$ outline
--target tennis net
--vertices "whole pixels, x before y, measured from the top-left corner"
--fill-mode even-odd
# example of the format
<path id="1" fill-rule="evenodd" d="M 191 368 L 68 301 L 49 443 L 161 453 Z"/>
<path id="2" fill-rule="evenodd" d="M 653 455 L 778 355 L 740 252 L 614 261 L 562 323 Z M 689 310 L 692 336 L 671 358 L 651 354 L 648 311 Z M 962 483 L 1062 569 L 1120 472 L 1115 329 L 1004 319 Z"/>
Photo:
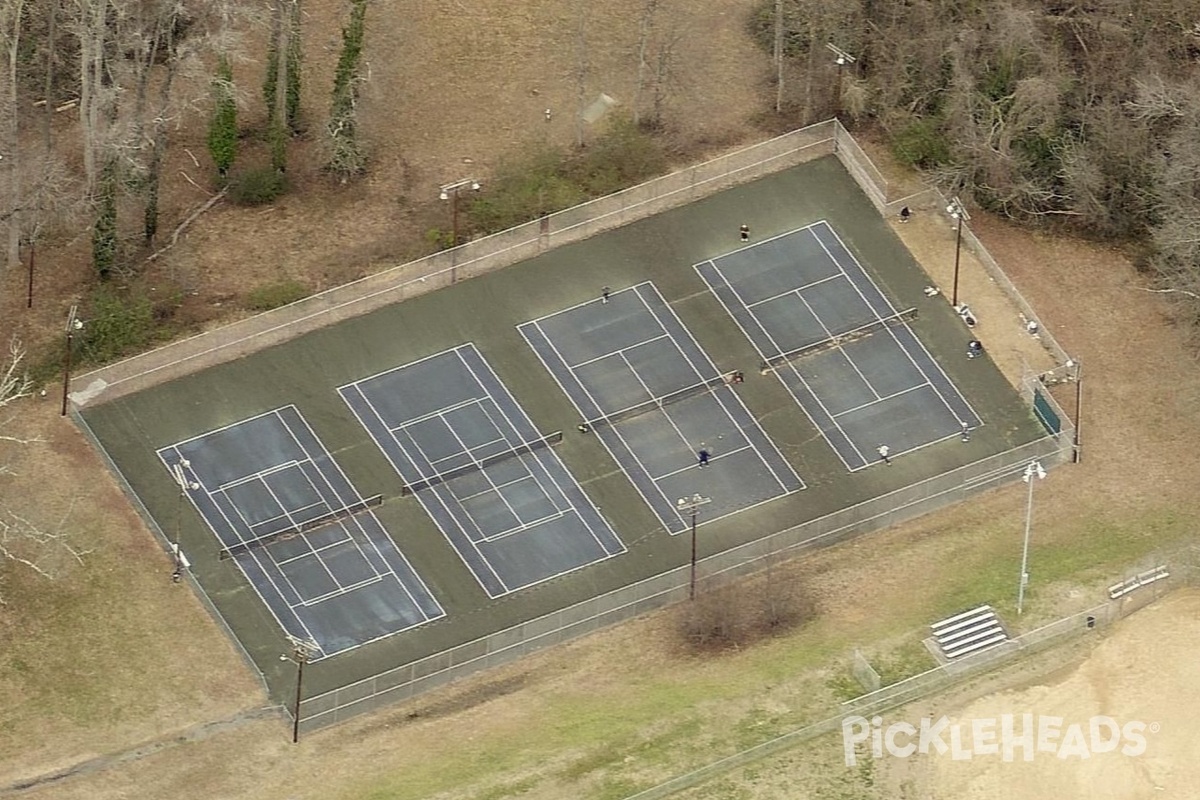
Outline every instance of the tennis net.
<path id="1" fill-rule="evenodd" d="M 263 547 L 277 541 L 284 541 L 354 516 L 382 503 L 382 495 L 376 495 L 337 509 L 332 509 L 321 515 L 270 533 L 255 538 L 230 545 L 220 551 L 219 560 L 226 560 L 251 550 Z"/>
<path id="2" fill-rule="evenodd" d="M 722 375 L 670 393 L 661 397 L 651 399 L 612 413 L 603 415 L 596 419 L 587 421 L 587 426 L 594 427 L 604 424 L 611 425 L 637 417 L 647 413 L 660 410 L 672 404 L 710 392 L 715 388 L 728 385 L 730 381 L 730 376 Z"/>
<path id="3" fill-rule="evenodd" d="M 512 449 L 433 476 L 428 477 L 404 486 L 402 490 L 402 495 L 411 495 L 422 490 L 471 473 L 481 471 L 502 462 L 560 443 L 563 437 L 562 431 L 558 431 L 539 439 L 518 444 Z"/>
<path id="4" fill-rule="evenodd" d="M 893 328 L 905 325 L 918 318 L 917 308 L 910 308 L 891 316 L 879 319 L 836 335 L 828 339 L 768 358 L 761 366 L 761 371 L 765 373 L 807 357 L 832 349 L 841 347 L 847 344 L 873 335 L 887 328 Z"/>

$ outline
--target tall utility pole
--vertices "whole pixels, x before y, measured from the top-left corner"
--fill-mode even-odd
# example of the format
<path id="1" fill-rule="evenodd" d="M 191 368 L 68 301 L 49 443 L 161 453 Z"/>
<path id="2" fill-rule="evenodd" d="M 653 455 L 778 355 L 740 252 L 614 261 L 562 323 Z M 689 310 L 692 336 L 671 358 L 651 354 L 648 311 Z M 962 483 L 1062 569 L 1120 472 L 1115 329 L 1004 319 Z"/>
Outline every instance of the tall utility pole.
<path id="1" fill-rule="evenodd" d="M 1022 614 L 1025 589 L 1029 578 L 1027 567 L 1031 526 L 1034 478 L 1041 480 L 1047 475 L 1039 461 L 1032 461 L 1026 468 L 1023 475 L 1023 480 L 1028 484 L 1028 490 L 1026 516 L 1020 578 L 1017 605 L 1017 611 L 1018 615 Z"/>
<path id="2" fill-rule="evenodd" d="M 68 399 L 74 335 L 76 331 L 81 330 L 84 326 L 83 321 L 78 318 L 78 309 L 76 305 L 72 305 L 70 309 L 66 329 L 66 345 L 64 357 L 62 399 L 61 416 L 66 416 L 68 409 Z"/>
<path id="3" fill-rule="evenodd" d="M 837 70 L 836 75 L 835 98 L 834 113 L 835 117 L 841 115 L 842 75 L 843 69 L 846 65 L 855 63 L 856 58 L 832 43 L 827 43 L 826 48 L 834 54 Z"/>
<path id="4" fill-rule="evenodd" d="M 681 514 L 690 514 L 691 532 L 691 546 L 689 592 L 689 601 L 694 600 L 695 596 L 697 560 L 697 537 L 696 533 L 698 508 L 711 502 L 711 498 L 704 497 L 696 493 L 690 498 L 681 498 L 677 500 L 677 511 Z"/>
<path id="5" fill-rule="evenodd" d="M 971 219 L 960 199 L 956 196 L 949 203 L 946 210 L 950 217 L 956 221 L 956 236 L 955 257 L 953 278 L 952 305 L 957 311 L 958 305 L 958 293 L 960 258 L 963 223 Z"/>
<path id="6" fill-rule="evenodd" d="M 293 713 L 294 719 L 293 724 L 292 743 L 298 743 L 301 717 L 301 704 L 303 696 L 302 686 L 303 682 L 304 666 L 320 652 L 320 646 L 312 639 L 301 639 L 288 635 L 288 639 L 292 646 L 291 652 L 280 656 L 280 661 L 291 661 L 297 665 L 296 686 Z"/>
<path id="7" fill-rule="evenodd" d="M 440 187 L 439 198 L 444 201 L 450 200 L 451 204 L 452 232 L 452 247 L 456 247 L 459 243 L 459 194 L 460 190 L 468 188 L 472 191 L 479 191 L 482 185 L 472 178 L 467 178 Z"/>

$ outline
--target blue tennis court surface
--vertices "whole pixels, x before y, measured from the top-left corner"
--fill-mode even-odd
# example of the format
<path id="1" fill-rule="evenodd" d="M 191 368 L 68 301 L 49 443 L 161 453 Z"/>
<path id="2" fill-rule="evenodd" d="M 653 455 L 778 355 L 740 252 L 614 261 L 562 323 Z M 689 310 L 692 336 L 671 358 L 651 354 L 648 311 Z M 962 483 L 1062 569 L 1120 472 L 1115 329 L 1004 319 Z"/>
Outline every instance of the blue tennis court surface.
<path id="1" fill-rule="evenodd" d="M 518 326 L 521 333 L 566 394 L 588 427 L 593 430 L 670 533 L 688 530 L 690 517 L 676 510 L 677 501 L 700 493 L 712 499 L 704 517 L 707 522 L 804 488 L 802 482 L 652 283 L 647 282 Z M 712 456 L 707 467 L 701 470 L 696 456 L 702 448 Z"/>
<path id="2" fill-rule="evenodd" d="M 488 594 L 494 598 L 623 553 L 625 547 L 552 449 L 473 344 L 466 344 L 339 388 L 342 397 Z"/>
<path id="3" fill-rule="evenodd" d="M 158 450 L 158 455 L 169 471 L 182 466 L 188 498 L 196 506 L 229 558 L 233 558 L 285 632 L 298 639 L 314 641 L 320 648 L 314 657 L 323 658 L 444 616 L 444 612 L 370 510 L 371 501 L 360 496 L 294 406 L 287 406 Z"/>
<path id="4" fill-rule="evenodd" d="M 696 269 L 763 358 L 763 368 L 773 371 L 851 471 L 879 462 L 878 447 L 887 446 L 892 457 L 953 437 L 980 426 L 982 421 L 914 333 L 911 314 L 897 310 L 827 223 L 823 221 L 697 265 Z"/>

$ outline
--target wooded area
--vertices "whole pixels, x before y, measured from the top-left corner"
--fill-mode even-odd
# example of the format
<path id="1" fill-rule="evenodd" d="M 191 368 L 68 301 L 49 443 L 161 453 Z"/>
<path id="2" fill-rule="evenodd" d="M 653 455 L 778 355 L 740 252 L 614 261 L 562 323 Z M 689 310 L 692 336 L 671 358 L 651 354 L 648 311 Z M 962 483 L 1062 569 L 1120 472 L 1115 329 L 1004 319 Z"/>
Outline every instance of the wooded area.
<path id="1" fill-rule="evenodd" d="M 900 159 L 924 169 L 946 189 L 969 196 L 982 207 L 1033 224 L 1058 221 L 1077 231 L 1141 246 L 1143 266 L 1153 270 L 1164 286 L 1191 300 L 1180 308 L 1194 324 L 1200 317 L 1200 155 L 1200 8 L 1187 0 L 1098 0 L 1094 2 L 929 0 L 763 0 L 750 27 L 768 54 L 782 42 L 782 58 L 776 62 L 785 90 L 784 103 L 809 118 L 838 108 L 855 123 L 880 125 Z M 856 56 L 856 64 L 838 68 L 828 43 Z"/>
<path id="2" fill-rule="evenodd" d="M 1200 15 L 1190 0 L 1101 0 L 1084 4 L 1038 0 L 762 0 L 745 26 L 764 51 L 763 125 L 775 129 L 839 114 L 850 124 L 881 130 L 901 158 L 982 207 L 1033 224 L 1053 224 L 1139 246 L 1143 261 L 1194 322 L 1200 323 Z M 332 99 L 326 108 L 301 108 L 302 27 L 302 0 L 263 3 L 232 0 L 10 0 L 0 8 L 0 47 L 5 57 L 0 130 L 0 221 L 5 227 L 3 263 L 10 269 L 35 258 L 39 243 L 87 230 L 96 282 L 127 279 L 173 240 L 160 242 L 162 226 L 177 230 L 185 218 L 160 220 L 161 175 L 173 132 L 186 114 L 201 111 L 209 121 L 207 160 L 191 155 L 205 189 L 251 204 L 270 202 L 286 190 L 289 144 L 299 137 L 321 140 L 325 168 L 342 183 L 369 170 L 369 144 L 359 142 L 355 115 L 370 39 L 369 0 L 347 2 L 335 80 L 315 93 Z M 660 131 L 673 87 L 687 81 L 674 54 L 681 39 L 704 34 L 687 26 L 685 4 L 645 0 L 638 21 L 639 36 L 629 60 L 638 77 L 628 116 L 647 131 Z M 565 47 L 573 50 L 581 109 L 590 60 L 587 4 L 581 4 Z M 270 155 L 269 163 L 237 168 L 246 141 L 258 139 Z M 260 78 L 260 86 L 235 85 L 231 63 Z M 266 117 L 265 130 L 249 131 L 239 111 Z"/>

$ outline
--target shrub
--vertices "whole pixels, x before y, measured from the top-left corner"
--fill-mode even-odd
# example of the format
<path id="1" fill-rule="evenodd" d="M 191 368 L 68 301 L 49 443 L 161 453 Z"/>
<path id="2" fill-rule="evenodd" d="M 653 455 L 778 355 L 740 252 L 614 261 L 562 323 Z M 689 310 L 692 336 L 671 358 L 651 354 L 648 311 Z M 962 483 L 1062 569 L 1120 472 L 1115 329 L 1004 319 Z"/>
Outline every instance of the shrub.
<path id="1" fill-rule="evenodd" d="M 599 137 L 573 161 L 569 168 L 571 177 L 588 197 L 599 197 L 636 184 L 665 171 L 667 166 L 666 156 L 658 140 L 640 128 L 628 118 L 617 118 L 603 135 Z"/>
<path id="2" fill-rule="evenodd" d="M 923 168 L 932 168 L 950 161 L 949 143 L 940 130 L 937 118 L 925 118 L 912 121 L 897 132 L 892 138 L 892 149 L 897 158 L 907 165 Z"/>
<path id="3" fill-rule="evenodd" d="M 274 201 L 286 191 L 287 185 L 285 176 L 275 168 L 270 166 L 250 169 L 235 176 L 230 184 L 230 197 L 237 204 L 249 206 L 265 205 Z"/>
<path id="4" fill-rule="evenodd" d="M 266 311 L 286 305 L 306 297 L 311 293 L 307 285 L 301 282 L 289 279 L 257 287 L 249 292 L 245 299 L 245 304 L 248 309 L 255 311 Z"/>
<path id="5" fill-rule="evenodd" d="M 111 286 L 102 284 L 96 288 L 88 304 L 89 309 L 84 318 L 84 327 L 76 337 L 82 362 L 106 363 L 145 349 L 155 341 L 159 334 L 154 306 L 146 297 L 128 292 L 123 292 Z"/>

